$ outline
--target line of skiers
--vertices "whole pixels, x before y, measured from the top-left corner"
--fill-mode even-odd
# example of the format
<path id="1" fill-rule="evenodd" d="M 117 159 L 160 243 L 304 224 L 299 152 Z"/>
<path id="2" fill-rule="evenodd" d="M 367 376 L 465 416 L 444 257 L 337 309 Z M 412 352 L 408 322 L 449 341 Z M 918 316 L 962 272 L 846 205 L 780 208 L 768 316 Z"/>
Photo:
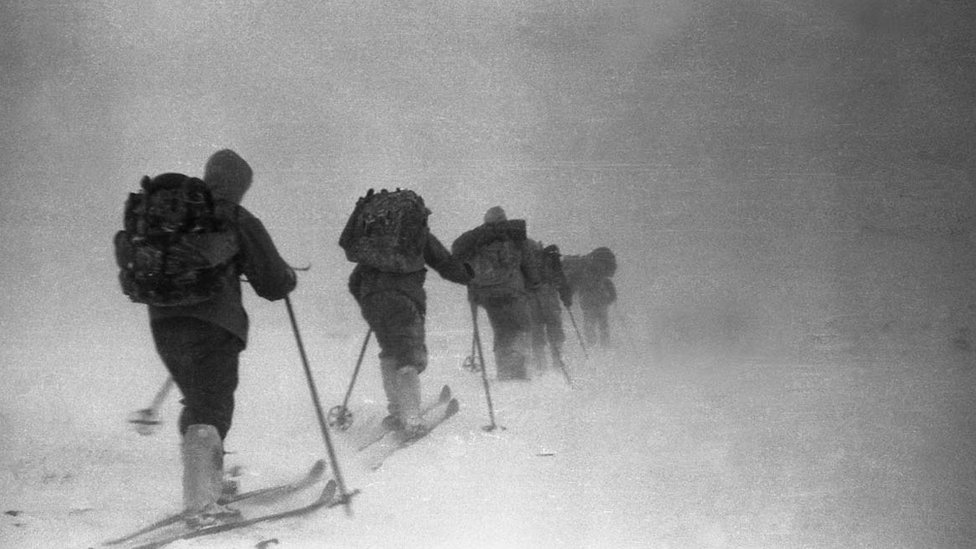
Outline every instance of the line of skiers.
<path id="1" fill-rule="evenodd" d="M 273 302 L 287 297 L 297 284 L 296 271 L 283 260 L 261 221 L 240 204 L 254 177 L 250 165 L 234 151 L 224 149 L 213 154 L 206 162 L 203 180 L 175 173 L 143 178 L 141 191 L 131 194 L 125 208 L 125 228 L 115 235 L 115 248 L 123 292 L 133 301 L 148 305 L 150 327 L 158 353 L 183 396 L 178 428 L 182 438 L 184 517 L 194 527 L 235 519 L 240 512 L 220 503 L 223 487 L 223 445 L 233 418 L 240 354 L 246 346 L 249 326 L 241 295 L 241 276 L 262 297 Z M 355 263 L 347 286 L 379 344 L 381 377 L 390 415 L 383 422 L 414 437 L 423 433 L 420 377 L 429 362 L 425 338 L 426 296 L 424 285 L 428 266 L 445 280 L 466 286 L 472 314 L 484 308 L 493 331 L 493 352 L 498 380 L 528 380 L 531 362 L 539 373 L 551 366 L 563 368 L 562 349 L 566 338 L 560 307 L 571 308 L 575 295 L 582 309 L 587 344 L 607 346 L 610 342 L 607 309 L 617 298 L 612 280 L 617 264 L 609 248 L 599 248 L 584 256 L 561 256 L 558 248 L 528 238 L 525 220 L 509 220 L 501 206 L 490 207 L 480 225 L 460 235 L 448 249 L 427 227 L 430 211 L 415 192 L 401 189 L 368 193 L 358 200 L 338 241 L 349 260 Z"/>

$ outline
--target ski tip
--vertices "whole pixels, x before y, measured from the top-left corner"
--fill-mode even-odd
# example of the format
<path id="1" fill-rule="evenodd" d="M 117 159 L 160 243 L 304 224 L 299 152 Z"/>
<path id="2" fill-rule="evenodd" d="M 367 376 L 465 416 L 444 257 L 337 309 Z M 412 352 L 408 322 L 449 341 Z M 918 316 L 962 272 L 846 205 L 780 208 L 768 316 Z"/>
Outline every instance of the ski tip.
<path id="1" fill-rule="evenodd" d="M 459 410 L 459 402 L 457 398 L 452 398 L 448 403 L 447 407 L 445 411 L 445 417 L 449 417 L 455 415 Z"/>
<path id="2" fill-rule="evenodd" d="M 326 467 L 326 462 L 324 459 L 320 459 L 315 462 L 313 466 L 310 474 L 317 477 L 322 475 L 325 471 Z"/>
<path id="3" fill-rule="evenodd" d="M 447 402 L 451 397 L 452 392 L 449 385 L 445 384 L 442 388 L 440 393 L 439 400 L 441 402 Z"/>
<path id="4" fill-rule="evenodd" d="M 325 501 L 329 503 L 329 506 L 334 506 L 342 504 L 346 501 L 343 501 L 348 498 L 341 495 L 337 495 L 338 485 L 336 479 L 330 479 L 326 484 L 321 493 L 318 501 Z"/>

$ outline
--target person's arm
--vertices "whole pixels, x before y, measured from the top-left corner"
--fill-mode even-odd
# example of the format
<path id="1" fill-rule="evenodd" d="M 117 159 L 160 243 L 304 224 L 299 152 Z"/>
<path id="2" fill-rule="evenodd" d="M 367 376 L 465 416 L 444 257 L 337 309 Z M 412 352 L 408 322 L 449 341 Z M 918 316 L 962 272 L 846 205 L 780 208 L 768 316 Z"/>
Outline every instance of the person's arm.
<path id="1" fill-rule="evenodd" d="M 267 231 L 259 219 L 240 207 L 238 219 L 238 233 L 243 254 L 242 270 L 253 289 L 260 297 L 272 301 L 283 299 L 296 287 L 297 281 L 294 270 L 283 260 Z"/>
<path id="2" fill-rule="evenodd" d="M 605 278 L 604 281 L 606 293 L 608 299 L 608 303 L 614 303 L 617 299 L 617 294 L 614 282 L 609 278 Z"/>
<path id="3" fill-rule="evenodd" d="M 360 300 L 360 292 L 363 282 L 362 270 L 361 266 L 357 265 L 350 274 L 348 281 L 348 289 L 350 293 L 358 303 Z"/>
<path id="4" fill-rule="evenodd" d="M 424 257 L 426 264 L 432 268 L 443 278 L 451 282 L 462 284 L 466 284 L 470 281 L 472 274 L 468 266 L 454 258 L 446 248 L 433 234 L 429 234 L 424 249 Z"/>
<path id="5" fill-rule="evenodd" d="M 572 289 L 562 268 L 562 263 L 558 251 L 549 255 L 547 259 L 551 262 L 554 279 L 553 283 L 565 308 L 571 308 L 572 304 Z"/>
<path id="6" fill-rule="evenodd" d="M 534 251 L 526 238 L 518 242 L 518 246 L 522 257 L 520 268 L 525 280 L 525 285 L 527 289 L 532 290 L 538 288 L 542 281 L 540 259 L 539 254 Z"/>
<path id="7" fill-rule="evenodd" d="M 487 236 L 488 228 L 484 226 L 479 226 L 464 233 L 455 239 L 451 247 L 451 254 L 457 259 L 461 261 L 466 261 L 471 259 L 479 248 L 485 243 Z"/>

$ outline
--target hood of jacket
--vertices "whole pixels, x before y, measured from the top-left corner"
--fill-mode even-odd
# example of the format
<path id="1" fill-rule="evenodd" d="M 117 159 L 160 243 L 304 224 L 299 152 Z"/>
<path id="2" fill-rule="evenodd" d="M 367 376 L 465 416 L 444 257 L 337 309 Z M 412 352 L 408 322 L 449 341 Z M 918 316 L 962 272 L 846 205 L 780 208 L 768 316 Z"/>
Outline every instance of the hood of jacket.
<path id="1" fill-rule="evenodd" d="M 494 206 L 489 208 L 485 214 L 483 220 L 485 224 L 489 224 L 502 222 L 507 220 L 506 214 L 504 210 L 501 206 Z"/>
<path id="2" fill-rule="evenodd" d="M 222 199 L 230 201 L 236 204 L 240 204 L 252 181 L 253 171 L 246 161 L 233 151 L 225 148 L 213 154 L 208 160 L 205 167 L 204 180 L 213 195 L 217 199 Z"/>

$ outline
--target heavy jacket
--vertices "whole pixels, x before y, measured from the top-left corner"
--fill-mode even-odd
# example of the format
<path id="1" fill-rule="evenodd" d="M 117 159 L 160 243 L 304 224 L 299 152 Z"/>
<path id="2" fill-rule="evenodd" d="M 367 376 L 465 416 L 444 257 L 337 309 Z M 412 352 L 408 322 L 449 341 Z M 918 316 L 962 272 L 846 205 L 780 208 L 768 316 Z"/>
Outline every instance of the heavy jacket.
<path id="1" fill-rule="evenodd" d="M 563 269 L 560 252 L 556 245 L 550 245 L 539 250 L 538 253 L 540 268 L 540 275 L 542 283 L 550 285 L 558 294 L 563 305 L 570 308 L 572 304 L 572 292 Z"/>
<path id="2" fill-rule="evenodd" d="M 426 294 L 424 287 L 427 269 L 406 273 L 396 273 L 383 271 L 363 265 L 357 264 L 350 276 L 348 283 L 349 291 L 358 302 L 368 295 L 383 291 L 394 291 L 402 293 L 416 303 L 422 315 L 426 315 Z M 423 250 L 424 263 L 434 269 L 440 276 L 449 281 L 466 285 L 470 279 L 470 274 L 460 262 L 455 260 L 442 243 L 432 234 L 428 234 Z"/>
<path id="3" fill-rule="evenodd" d="M 611 269 L 598 253 L 594 260 L 594 253 L 583 256 L 563 256 L 563 267 L 571 293 L 578 296 L 581 309 L 594 309 L 606 307 L 613 303 L 617 300 L 616 289 L 611 277 L 616 268 L 615 260 Z"/>
<path id="4" fill-rule="evenodd" d="M 148 306 L 150 320 L 180 317 L 192 317 L 219 326 L 238 337 L 246 346 L 249 323 L 242 301 L 240 276 L 244 275 L 257 295 L 272 301 L 286 297 L 296 286 L 296 278 L 293 270 L 281 257 L 268 233 L 260 220 L 239 204 L 251 184 L 251 169 L 244 160 L 231 151 L 225 150 L 214 154 L 208 162 L 204 180 L 215 199 L 217 215 L 228 221 L 235 231 L 239 247 L 238 253 L 234 260 L 234 268 L 228 271 L 226 280 L 221 292 L 206 302 L 188 306 L 170 307 Z"/>
<path id="5" fill-rule="evenodd" d="M 526 289 L 535 289 L 541 282 L 541 277 L 538 258 L 530 250 L 527 239 L 524 220 L 505 220 L 493 222 L 487 222 L 462 234 L 452 243 L 452 253 L 458 260 L 468 264 L 473 262 L 478 254 L 482 252 L 485 248 L 498 242 L 503 242 L 517 258 L 519 275 L 514 277 L 502 287 L 481 287 L 471 286 L 471 290 L 477 293 L 497 294 L 502 293 L 525 293 Z"/>

